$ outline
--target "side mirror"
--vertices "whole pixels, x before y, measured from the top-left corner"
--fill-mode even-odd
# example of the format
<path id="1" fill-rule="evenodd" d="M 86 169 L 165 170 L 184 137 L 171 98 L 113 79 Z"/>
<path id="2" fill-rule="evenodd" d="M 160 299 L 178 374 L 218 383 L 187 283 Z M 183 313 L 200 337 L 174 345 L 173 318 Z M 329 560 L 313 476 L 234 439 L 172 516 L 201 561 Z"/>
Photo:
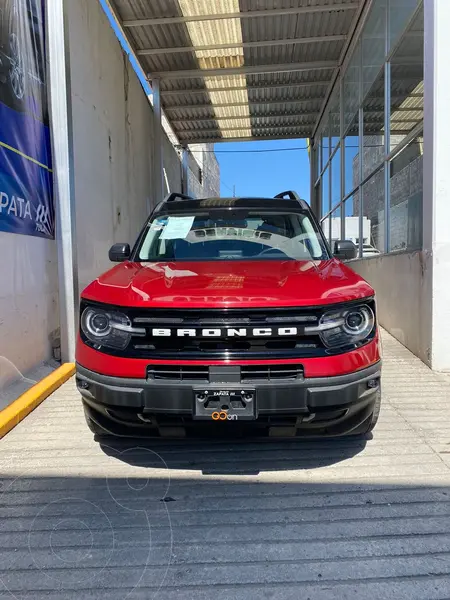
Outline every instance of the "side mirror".
<path id="1" fill-rule="evenodd" d="M 131 254 L 130 244 L 115 243 L 110 249 L 109 252 L 109 260 L 112 262 L 122 262 L 128 260 Z"/>
<path id="2" fill-rule="evenodd" d="M 340 240 L 335 242 L 334 251 L 334 256 L 341 260 L 349 260 L 353 259 L 357 257 L 358 251 L 356 245 L 352 241 L 348 240 Z"/>

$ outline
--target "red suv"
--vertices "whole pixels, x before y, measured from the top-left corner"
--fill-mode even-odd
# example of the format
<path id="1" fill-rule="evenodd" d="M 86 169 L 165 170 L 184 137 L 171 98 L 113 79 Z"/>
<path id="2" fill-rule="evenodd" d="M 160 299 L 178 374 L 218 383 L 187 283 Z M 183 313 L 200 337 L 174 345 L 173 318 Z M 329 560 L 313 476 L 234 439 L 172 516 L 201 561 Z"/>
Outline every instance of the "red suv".
<path id="1" fill-rule="evenodd" d="M 220 198 L 194 199 L 181 194 L 171 194 L 154 209 L 131 251 L 129 244 L 115 244 L 108 253 L 111 261 L 120 263 L 89 285 L 82 293 L 77 351 L 77 384 L 82 397 L 88 425 L 97 435 L 185 435 L 200 421 L 207 421 L 207 432 L 255 428 L 272 436 L 365 434 L 375 426 L 380 408 L 380 345 L 373 288 L 340 260 L 356 257 L 356 247 L 349 241 L 336 242 L 333 257 L 310 207 L 293 192 L 285 192 L 273 198 Z"/>

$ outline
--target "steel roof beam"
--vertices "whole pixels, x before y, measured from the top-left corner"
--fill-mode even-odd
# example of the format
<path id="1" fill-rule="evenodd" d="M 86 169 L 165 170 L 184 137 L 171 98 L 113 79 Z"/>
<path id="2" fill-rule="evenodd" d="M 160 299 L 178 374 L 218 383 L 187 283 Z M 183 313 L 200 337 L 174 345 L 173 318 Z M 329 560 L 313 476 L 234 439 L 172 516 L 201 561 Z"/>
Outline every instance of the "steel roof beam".
<path id="1" fill-rule="evenodd" d="M 259 141 L 264 141 L 282 139 L 304 139 L 310 137 L 311 133 L 311 130 L 300 133 L 283 135 L 261 136 L 233 137 L 209 137 L 201 138 L 203 137 L 187 139 L 183 140 L 183 141 L 188 144 L 213 143 L 232 142 Z M 197 133 L 203 133 L 202 131 Z"/>
<path id="2" fill-rule="evenodd" d="M 220 108 L 239 107 L 243 107 L 263 105 L 271 105 L 286 104 L 284 105 L 303 104 L 309 102 L 320 102 L 323 100 L 323 96 L 314 97 L 298 99 L 261 100 L 242 102 L 200 104 L 188 105 L 165 105 L 164 109 L 166 112 L 178 110 L 212 109 Z"/>
<path id="3" fill-rule="evenodd" d="M 195 22 L 214 21 L 232 19 L 242 19 L 260 17 L 272 17 L 279 16 L 309 14 L 321 12 L 333 12 L 347 10 L 354 10 L 360 7 L 360 3 L 358 1 L 331 5 L 327 5 L 271 9 L 266 9 L 242 12 L 234 12 L 215 14 L 195 15 L 168 17 L 163 17 L 129 20 L 123 21 L 123 27 L 136 27 L 162 25 L 181 24 L 191 22 Z"/>
<path id="4" fill-rule="evenodd" d="M 411 108 L 402 107 L 398 108 L 392 108 L 391 112 L 391 116 L 395 114 L 396 113 L 401 113 L 422 112 L 423 114 L 424 110 L 423 107 Z M 373 109 L 369 108 L 371 109 L 365 109 L 365 114 L 380 113 L 384 113 L 384 109 L 383 108 L 377 109 Z"/>
<path id="5" fill-rule="evenodd" d="M 309 81 L 291 82 L 276 84 L 268 84 L 249 86 L 240 86 L 218 87 L 213 89 L 214 92 L 243 91 L 252 91 L 291 88 L 299 87 L 300 88 L 307 88 L 313 86 L 328 86 L 331 80 Z M 209 94 L 211 90 L 204 88 L 197 88 L 175 89 L 160 90 L 162 95 L 171 96 L 182 96 L 186 94 Z M 423 97 L 423 94 L 405 94 L 404 97 L 415 97 L 413 96 Z M 402 82 L 409 81 L 416 82 L 418 78 L 408 79 L 402 78 Z"/>
<path id="6" fill-rule="evenodd" d="M 187 94 L 208 94 L 212 91 L 217 92 L 242 91 L 246 91 L 250 92 L 254 91 L 290 88 L 307 88 L 313 86 L 329 86 L 330 80 L 326 81 L 314 81 L 291 83 L 253 86 L 241 86 L 219 87 L 212 89 L 193 88 L 170 90 L 161 90 L 161 94 L 164 96 L 183 96 Z"/>
<path id="7" fill-rule="evenodd" d="M 276 118 L 274 119 L 283 118 L 300 118 L 306 116 L 317 117 L 318 111 L 313 112 L 291 113 L 257 114 L 253 114 L 241 116 L 234 115 L 229 117 L 225 116 L 217 117 L 213 116 L 209 117 L 194 118 L 190 118 L 171 120 L 171 124 L 198 123 L 214 121 L 223 121 L 247 119 L 263 119 Z"/>
<path id="8" fill-rule="evenodd" d="M 137 51 L 137 54 L 141 56 L 150 56 L 164 54 L 171 54 L 191 52 L 216 50 L 237 48 L 238 49 L 245 48 L 268 47 L 283 45 L 288 45 L 331 42 L 336 41 L 342 41 L 346 39 L 346 35 L 328 35 L 330 36 L 292 38 L 264 41 L 229 43 L 194 46 L 177 47 L 144 49 Z"/>
<path id="9" fill-rule="evenodd" d="M 148 75 L 150 81 L 154 78 L 169 80 L 170 79 L 190 79 L 212 77 L 225 77 L 241 75 L 249 75 L 278 73 L 295 72 L 304 72 L 313 70 L 330 69 L 335 69 L 338 64 L 336 61 L 318 61 L 314 62 L 308 62 L 261 65 L 247 66 L 231 68 L 205 69 L 167 71 L 155 72 Z"/>

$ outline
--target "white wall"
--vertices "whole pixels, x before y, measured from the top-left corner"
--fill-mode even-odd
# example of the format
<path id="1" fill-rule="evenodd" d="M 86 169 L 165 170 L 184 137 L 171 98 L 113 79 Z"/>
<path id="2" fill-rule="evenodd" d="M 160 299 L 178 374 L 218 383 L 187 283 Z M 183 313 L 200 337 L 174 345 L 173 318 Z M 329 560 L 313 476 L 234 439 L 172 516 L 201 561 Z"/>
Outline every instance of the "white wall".
<path id="1" fill-rule="evenodd" d="M 137 77 L 122 49 L 98 1 L 90 0 L 68 2 L 74 146 L 75 187 L 80 291 L 101 272 L 111 267 L 108 257 L 108 249 L 115 242 L 134 242 L 151 206 L 158 200 L 152 198 L 152 142 L 153 134 L 152 109 Z M 163 134 L 165 163 L 168 180 L 173 190 L 181 191 L 181 171 L 179 159 L 173 147 Z"/>
<path id="2" fill-rule="evenodd" d="M 429 300 L 429 289 L 431 274 L 431 270 L 427 254 L 422 252 L 402 252 L 347 262 L 348 266 L 358 273 L 372 285 L 376 291 L 378 315 L 381 325 L 403 344 L 426 363 L 431 365 L 431 328 L 428 320 L 426 307 Z"/>
<path id="3" fill-rule="evenodd" d="M 429 300 L 427 308 L 427 317 L 430 323 L 432 341 L 431 363 L 434 370 L 450 372 L 450 171 L 449 167 L 450 145 L 450 121 L 448 117 L 448 108 L 450 101 L 450 79 L 448 71 L 448 35 L 450 24 L 450 2 L 446 0 L 427 0 L 424 5 L 425 28 L 424 81 L 425 87 L 423 181 L 423 242 L 432 271 L 432 276 L 429 286 Z"/>
<path id="4" fill-rule="evenodd" d="M 29 236 L 0 232 L 1 279 L 0 292 L 0 391 L 17 378 L 17 370 L 24 374 L 42 362 L 50 358 L 52 354 L 49 336 L 59 327 L 59 318 L 56 249 L 56 242 Z"/>

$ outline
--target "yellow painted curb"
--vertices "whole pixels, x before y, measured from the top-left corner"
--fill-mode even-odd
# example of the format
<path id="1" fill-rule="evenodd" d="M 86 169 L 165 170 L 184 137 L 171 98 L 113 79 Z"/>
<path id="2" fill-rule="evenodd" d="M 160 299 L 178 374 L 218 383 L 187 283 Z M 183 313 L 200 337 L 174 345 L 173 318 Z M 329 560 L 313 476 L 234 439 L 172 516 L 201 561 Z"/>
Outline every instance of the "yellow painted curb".
<path id="1" fill-rule="evenodd" d="M 10 405 L 0 412 L 0 439 L 3 437 L 31 412 L 44 400 L 75 373 L 75 364 L 71 363 L 65 363 L 49 375 L 37 383 L 23 394 Z"/>

